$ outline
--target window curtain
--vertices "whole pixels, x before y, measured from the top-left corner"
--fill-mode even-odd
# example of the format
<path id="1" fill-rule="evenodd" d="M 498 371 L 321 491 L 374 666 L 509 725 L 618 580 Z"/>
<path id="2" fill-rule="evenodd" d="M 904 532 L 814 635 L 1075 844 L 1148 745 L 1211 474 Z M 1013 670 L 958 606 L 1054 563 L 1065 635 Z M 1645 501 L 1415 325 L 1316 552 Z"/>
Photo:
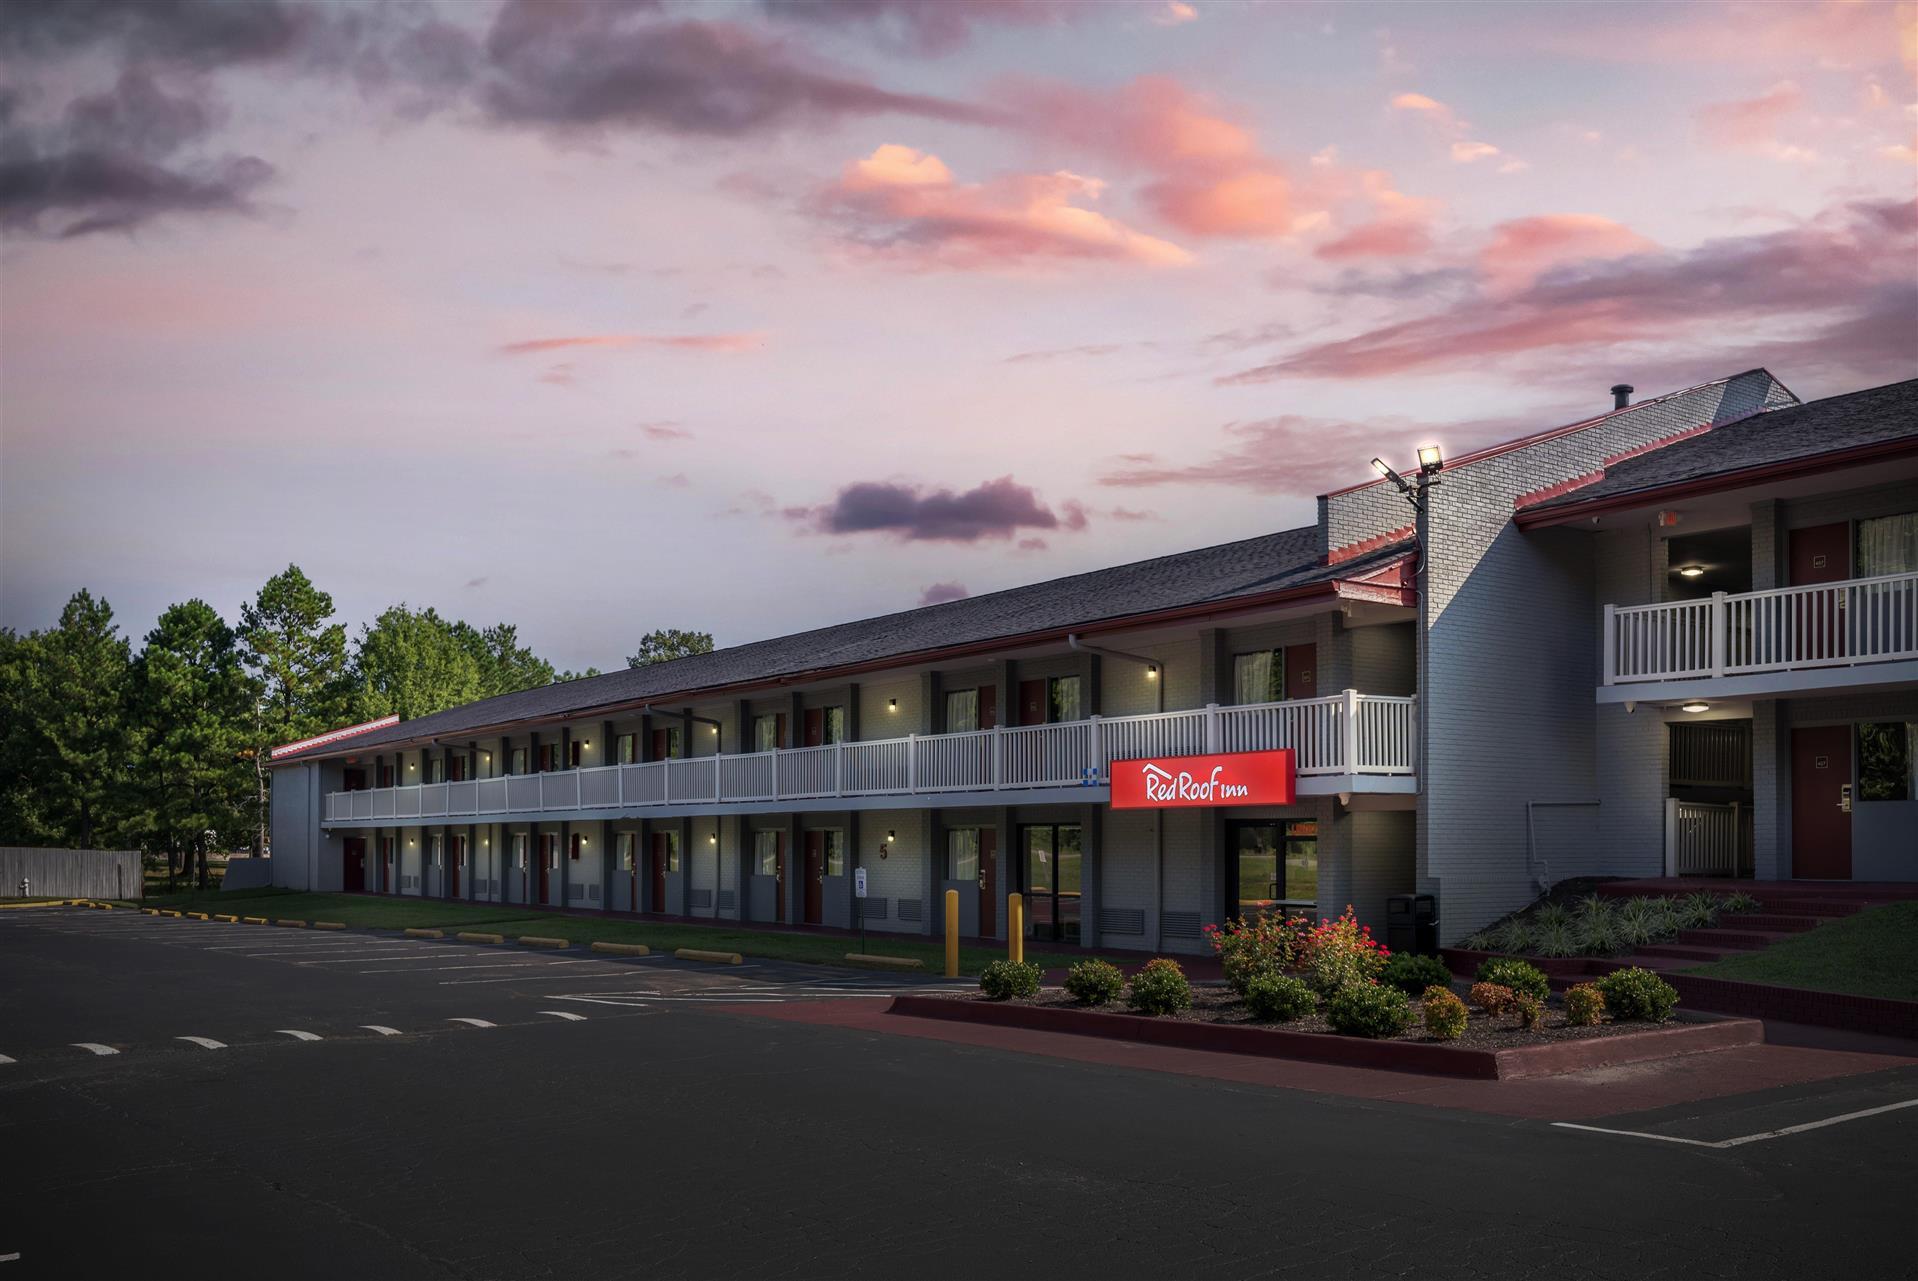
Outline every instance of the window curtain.
<path id="1" fill-rule="evenodd" d="M 1859 557 L 1859 577 L 1918 572 L 1918 511 L 1860 521 L 1858 527 Z"/>
<path id="2" fill-rule="evenodd" d="M 1236 703 L 1251 704 L 1283 700 L 1284 665 L 1282 652 L 1269 650 L 1255 653 L 1237 655 L 1235 659 Z"/>

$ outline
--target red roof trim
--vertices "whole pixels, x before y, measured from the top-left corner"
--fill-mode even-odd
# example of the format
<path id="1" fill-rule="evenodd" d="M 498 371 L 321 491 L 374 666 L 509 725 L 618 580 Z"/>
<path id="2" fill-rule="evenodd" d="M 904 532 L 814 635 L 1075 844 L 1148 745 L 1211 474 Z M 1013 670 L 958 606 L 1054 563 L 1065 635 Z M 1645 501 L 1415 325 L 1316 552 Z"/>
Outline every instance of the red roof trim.
<path id="1" fill-rule="evenodd" d="M 351 737 L 398 724 L 400 718 L 396 713 L 376 720 L 337 729 L 310 738 L 271 748 L 268 756 L 276 758 L 283 754 L 288 755 L 333 743 Z"/>
<path id="2" fill-rule="evenodd" d="M 1407 525 L 1395 530 L 1384 532 L 1330 551 L 1327 556 L 1327 565 L 1338 564 L 1358 557 L 1385 546 L 1412 538 L 1416 532 L 1416 525 Z"/>

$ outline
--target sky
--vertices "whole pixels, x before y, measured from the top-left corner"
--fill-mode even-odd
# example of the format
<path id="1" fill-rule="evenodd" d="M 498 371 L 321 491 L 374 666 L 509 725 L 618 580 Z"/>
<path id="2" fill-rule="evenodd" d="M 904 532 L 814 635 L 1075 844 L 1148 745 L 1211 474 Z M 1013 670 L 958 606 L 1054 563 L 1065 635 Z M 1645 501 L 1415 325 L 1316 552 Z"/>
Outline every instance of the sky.
<path id="1" fill-rule="evenodd" d="M 726 645 L 1311 523 L 1315 498 L 1430 440 L 1453 452 L 1601 412 L 1616 381 L 1650 396 L 1764 364 L 1805 400 L 1918 375 L 1918 13 L 1910 3 L 1256 5 L 1184 0 L 1099 5 L 1035 0 L 301 4 L 283 0 L 14 0 L 0 9 L 0 626 L 47 627 L 77 587 L 105 596 L 136 638 L 167 604 L 198 595 L 231 619 L 268 576 L 296 561 L 356 626 L 400 600 L 482 625 L 503 620 L 561 668 L 613 667 L 654 627 L 702 628 Z"/>

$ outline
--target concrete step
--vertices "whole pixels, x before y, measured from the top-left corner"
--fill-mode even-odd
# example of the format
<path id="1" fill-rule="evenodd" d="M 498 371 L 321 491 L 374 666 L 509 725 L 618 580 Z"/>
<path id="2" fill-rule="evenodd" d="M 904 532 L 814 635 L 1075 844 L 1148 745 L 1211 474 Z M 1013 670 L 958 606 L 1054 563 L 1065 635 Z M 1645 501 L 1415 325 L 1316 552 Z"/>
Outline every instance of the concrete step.
<path id="1" fill-rule="evenodd" d="M 1716 928 L 1743 929 L 1779 933 L 1800 933 L 1814 928 L 1825 919 L 1801 914 L 1796 915 L 1762 912 L 1750 913 L 1733 913 L 1720 915 Z"/>

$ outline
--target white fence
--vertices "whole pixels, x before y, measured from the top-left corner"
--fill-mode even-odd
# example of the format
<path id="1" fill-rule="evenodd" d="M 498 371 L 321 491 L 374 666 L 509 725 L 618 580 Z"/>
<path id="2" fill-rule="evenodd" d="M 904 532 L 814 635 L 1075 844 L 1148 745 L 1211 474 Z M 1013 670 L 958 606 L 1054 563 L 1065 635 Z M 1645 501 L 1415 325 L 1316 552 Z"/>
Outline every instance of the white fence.
<path id="1" fill-rule="evenodd" d="M 1670 876 L 1747 876 L 1753 871 L 1751 811 L 1735 802 L 1722 804 L 1690 802 L 1668 797 L 1666 804 L 1666 834 L 1665 875 Z"/>
<path id="2" fill-rule="evenodd" d="M 1737 594 L 1717 593 L 1708 598 L 1629 607 L 1606 606 L 1603 625 L 1604 679 L 1605 684 L 1669 680 L 1856 665 L 1918 658 L 1918 572 Z"/>
<path id="3" fill-rule="evenodd" d="M 1415 770 L 1416 699 L 1409 697 L 1362 695 L 1351 691 L 1317 699 L 1193 710 L 838 744 L 831 746 L 688 758 L 469 781 L 329 793 L 326 804 L 327 822 L 414 817 L 457 817 L 680 804 L 793 800 L 876 795 L 1009 790 L 1104 784 L 1112 761 L 1147 757 L 1294 748 L 1301 776 L 1358 774 L 1411 775 Z"/>

